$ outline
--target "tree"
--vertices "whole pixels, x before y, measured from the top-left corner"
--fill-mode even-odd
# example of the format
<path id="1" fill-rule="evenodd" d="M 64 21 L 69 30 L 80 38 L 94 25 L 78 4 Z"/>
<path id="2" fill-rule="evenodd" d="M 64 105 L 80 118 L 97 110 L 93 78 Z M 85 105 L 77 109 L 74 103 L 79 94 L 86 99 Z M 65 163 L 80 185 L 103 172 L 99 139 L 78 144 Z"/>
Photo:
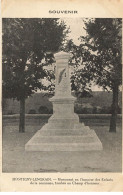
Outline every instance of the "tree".
<path id="1" fill-rule="evenodd" d="M 110 127 L 109 131 L 112 132 L 116 132 L 116 124 L 118 105 L 118 96 L 119 86 L 121 85 L 122 79 L 122 61 L 121 63 L 122 56 L 121 51 L 122 53 L 122 34 L 122 20 L 120 19 L 111 19 L 107 18 L 109 19 L 93 19 L 85 20 L 85 24 L 86 36 L 82 36 L 81 38 L 81 42 L 80 46 L 76 47 L 74 46 L 73 54 L 74 54 L 76 60 L 78 60 L 78 64 L 82 63 L 83 67 L 79 72 L 80 74 L 79 79 L 81 76 L 81 79 L 84 73 L 86 76 L 87 82 L 91 82 L 92 81 L 96 83 L 97 85 L 101 86 L 106 90 L 112 90 L 113 92 L 112 106 L 112 114 L 110 122 Z"/>
<path id="2" fill-rule="evenodd" d="M 3 95 L 4 98 L 10 98 L 17 99 L 20 103 L 20 115 L 19 132 L 25 132 L 25 99 L 28 97 L 38 89 L 43 89 L 44 87 L 41 81 L 41 79 L 48 76 L 48 71 L 43 67 L 53 62 L 53 52 L 57 52 L 60 48 L 65 39 L 67 33 L 66 26 L 63 22 L 60 23 L 58 19 L 54 19 L 44 18 L 40 19 L 20 18 L 15 19 L 13 18 L 4 18 L 2 22 L 3 22 L 3 27 L 2 31 L 3 35 L 3 45 L 2 50 L 3 54 L 3 81 L 2 85 Z M 48 53 L 50 50 L 50 54 Z"/>
<path id="3" fill-rule="evenodd" d="M 88 72 L 86 68 L 85 63 L 83 60 L 84 58 L 87 54 L 87 50 L 84 50 L 86 49 L 80 46 L 82 45 L 78 46 L 74 44 L 72 39 L 70 40 L 68 40 L 65 46 L 64 50 L 67 52 L 71 52 L 71 57 L 69 61 L 69 65 L 72 67 L 73 71 L 71 73 L 71 87 L 72 91 L 74 91 L 76 96 L 79 98 L 88 97 L 93 97 L 91 88 L 92 82 L 91 84 L 92 76 L 89 72 Z"/>

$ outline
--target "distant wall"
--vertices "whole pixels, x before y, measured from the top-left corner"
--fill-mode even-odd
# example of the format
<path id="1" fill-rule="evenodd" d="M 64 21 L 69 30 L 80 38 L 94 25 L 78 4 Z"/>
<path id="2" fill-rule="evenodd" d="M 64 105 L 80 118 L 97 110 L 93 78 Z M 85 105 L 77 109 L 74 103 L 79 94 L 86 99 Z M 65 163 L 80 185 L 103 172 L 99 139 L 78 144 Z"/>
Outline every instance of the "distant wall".
<path id="1" fill-rule="evenodd" d="M 84 122 L 86 126 L 87 125 L 106 126 L 108 125 L 109 127 L 110 119 L 111 115 L 109 114 L 79 114 L 78 117 L 79 115 L 80 122 Z M 27 126 L 28 125 L 41 125 L 47 123 L 49 118 L 51 117 L 51 114 L 26 114 L 26 118 L 25 116 L 26 122 L 25 120 Z M 11 125 L 12 126 L 17 125 L 18 127 L 19 121 L 19 114 L 14 114 L 16 115 L 3 115 L 3 126 L 7 126 Z M 120 125 L 121 127 L 122 120 L 122 116 L 120 115 L 118 115 L 117 120 L 117 125 Z"/>
<path id="2" fill-rule="evenodd" d="M 83 98 L 75 102 L 75 108 L 78 104 L 80 108 L 81 106 L 85 105 L 90 106 L 90 108 L 88 108 L 88 110 L 90 109 L 91 111 L 91 107 L 96 106 L 101 107 L 110 107 L 112 102 L 112 92 L 109 92 L 100 91 L 96 92 L 93 92 L 93 97 L 89 98 Z M 52 108 L 52 104 L 49 100 L 49 99 L 45 94 L 41 93 L 36 93 L 27 99 L 26 100 L 26 107 L 25 112 L 28 114 L 30 110 L 35 110 L 37 114 L 38 113 L 39 113 L 38 111 L 41 105 L 42 106 L 46 106 L 50 111 Z M 4 100 L 3 113 L 4 115 L 11 114 L 18 114 L 19 112 L 19 102 L 15 100 L 10 99 L 6 99 Z M 120 109 L 122 106 L 122 95 L 120 91 L 119 96 L 119 103 Z"/>

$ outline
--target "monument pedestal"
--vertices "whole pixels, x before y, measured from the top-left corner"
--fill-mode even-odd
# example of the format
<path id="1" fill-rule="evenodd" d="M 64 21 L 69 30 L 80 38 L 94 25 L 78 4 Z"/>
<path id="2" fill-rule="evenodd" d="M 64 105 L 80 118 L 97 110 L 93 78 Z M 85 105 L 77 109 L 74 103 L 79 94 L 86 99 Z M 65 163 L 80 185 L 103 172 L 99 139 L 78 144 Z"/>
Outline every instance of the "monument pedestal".
<path id="1" fill-rule="evenodd" d="M 66 63 L 66 57 L 68 57 L 68 53 L 61 52 L 59 56 L 59 53 L 56 60 L 57 64 L 56 75 L 56 87 L 55 96 L 49 100 L 53 103 L 53 115 L 49 118 L 48 123 L 43 126 L 29 141 L 25 146 L 25 150 L 28 151 L 77 151 L 102 150 L 102 144 L 98 138 L 95 132 L 87 126 L 84 125 L 84 123 L 79 123 L 79 119 L 78 115 L 74 112 L 74 102 L 76 98 L 71 95 L 70 82 L 69 78 L 68 63 Z"/>

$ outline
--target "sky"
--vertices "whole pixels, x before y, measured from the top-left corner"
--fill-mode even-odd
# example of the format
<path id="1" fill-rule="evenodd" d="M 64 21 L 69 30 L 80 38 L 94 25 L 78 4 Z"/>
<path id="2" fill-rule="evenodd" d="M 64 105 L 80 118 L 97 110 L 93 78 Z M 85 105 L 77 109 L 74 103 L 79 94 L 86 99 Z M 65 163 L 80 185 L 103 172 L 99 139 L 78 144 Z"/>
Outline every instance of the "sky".
<path id="1" fill-rule="evenodd" d="M 82 18 L 64 18 L 64 19 L 62 18 L 61 20 L 64 20 L 65 24 L 66 22 L 67 27 L 70 27 L 71 34 L 70 32 L 68 38 L 71 39 L 73 39 L 73 42 L 77 45 L 81 44 L 80 43 L 80 40 L 77 39 L 81 36 L 83 36 L 87 33 L 86 32 L 83 28 L 84 27 L 84 23 Z"/>

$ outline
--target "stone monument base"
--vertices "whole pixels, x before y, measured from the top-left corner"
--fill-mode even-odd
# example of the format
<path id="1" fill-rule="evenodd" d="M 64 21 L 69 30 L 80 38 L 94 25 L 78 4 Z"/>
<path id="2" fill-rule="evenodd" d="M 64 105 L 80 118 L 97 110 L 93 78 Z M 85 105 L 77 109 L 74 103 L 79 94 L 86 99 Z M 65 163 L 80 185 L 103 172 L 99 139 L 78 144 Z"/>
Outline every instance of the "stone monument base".
<path id="1" fill-rule="evenodd" d="M 102 150 L 102 144 L 96 134 L 94 130 L 91 130 L 88 126 L 84 126 L 84 124 L 79 123 L 79 127 L 76 126 L 78 129 L 58 129 L 52 129 L 47 128 L 50 126 L 48 124 L 44 125 L 42 129 L 38 131 L 37 132 L 28 142 L 25 146 L 25 150 L 28 151 L 87 151 L 98 150 Z M 81 125 L 81 130 L 79 128 Z"/>

